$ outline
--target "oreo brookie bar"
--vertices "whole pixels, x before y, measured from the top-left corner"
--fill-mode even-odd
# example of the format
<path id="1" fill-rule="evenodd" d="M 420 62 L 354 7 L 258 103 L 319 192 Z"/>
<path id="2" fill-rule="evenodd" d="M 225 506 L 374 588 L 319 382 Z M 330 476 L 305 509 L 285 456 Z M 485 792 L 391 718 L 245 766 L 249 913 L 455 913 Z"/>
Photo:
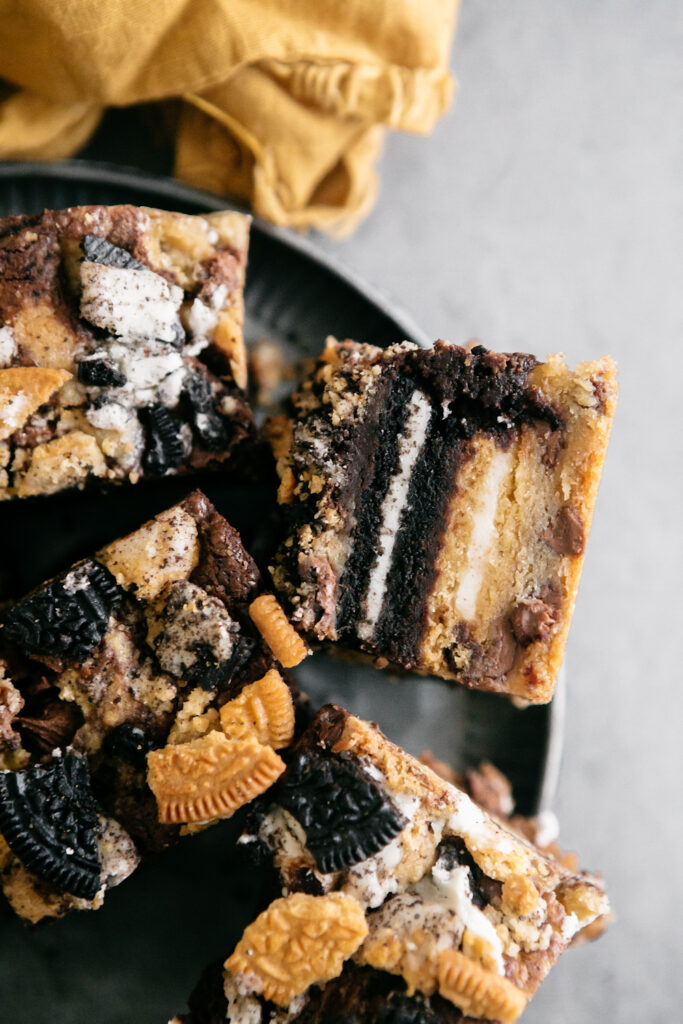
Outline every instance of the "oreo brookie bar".
<path id="1" fill-rule="evenodd" d="M 276 751 L 292 743 L 300 700 L 285 671 L 307 655 L 307 648 L 264 583 L 238 535 L 198 490 L 124 539 L 112 543 L 3 611 L 0 635 L 0 881 L 11 906 L 27 921 L 100 906 L 106 890 L 134 871 L 140 855 L 164 849 L 184 833 L 230 814 L 269 787 L 286 767 Z"/>
<path id="2" fill-rule="evenodd" d="M 427 351 L 407 342 L 387 349 L 332 339 L 294 400 L 291 418 L 276 418 L 268 425 L 280 477 L 279 499 L 285 522 L 285 538 L 277 553 L 272 578 L 292 613 L 292 621 L 320 641 L 336 641 L 372 654 L 376 661 L 541 703 L 550 700 L 564 650 L 616 400 L 615 367 L 608 358 L 569 370 L 559 355 L 542 363 L 526 353 L 498 354 L 479 346 L 464 348 L 439 341 Z"/>
<path id="3" fill-rule="evenodd" d="M 96 480 L 131 480 L 226 464 L 252 429 L 252 415 L 246 399 L 246 359 L 243 335 L 243 290 L 250 218 L 230 211 L 197 217 L 125 205 L 80 207 L 0 220 L 0 498 L 52 493 Z"/>
<path id="4" fill-rule="evenodd" d="M 377 728 L 330 704 L 321 710 L 293 748 L 287 769 L 275 786 L 249 808 L 250 823 L 242 841 L 261 863 L 271 860 L 282 894 L 249 926 L 224 964 L 209 970 L 190 1001 L 191 1015 L 174 1019 L 177 1024 L 333 1024 L 465 1024 L 479 1020 L 513 1024 L 560 955 L 571 943 L 600 934 L 610 910 L 600 878 L 580 870 L 554 846 L 539 848 L 493 818 L 467 794 L 388 741 Z M 493 807 L 499 814 L 505 806 L 504 780 L 494 772 L 498 795 Z M 494 790 L 489 765 L 487 777 L 470 772 L 484 792 Z"/>

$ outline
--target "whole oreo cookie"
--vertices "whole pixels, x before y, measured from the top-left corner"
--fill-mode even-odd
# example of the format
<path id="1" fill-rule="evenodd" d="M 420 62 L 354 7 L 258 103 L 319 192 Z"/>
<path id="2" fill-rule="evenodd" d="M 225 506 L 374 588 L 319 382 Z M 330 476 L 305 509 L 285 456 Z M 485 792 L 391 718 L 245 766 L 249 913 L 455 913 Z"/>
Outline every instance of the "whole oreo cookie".
<path id="1" fill-rule="evenodd" d="M 140 411 L 140 417 L 145 427 L 147 444 L 144 459 L 144 466 L 147 472 L 158 474 L 163 474 L 179 465 L 185 457 L 185 449 L 179 431 L 179 425 L 170 414 L 167 408 L 160 403 L 155 403 Z"/>
<path id="2" fill-rule="evenodd" d="M 350 752 L 332 754 L 315 750 L 303 750 L 295 756 L 283 778 L 280 790 L 280 802 L 300 823 L 306 832 L 307 846 L 323 873 L 343 870 L 361 862 L 385 847 L 409 822 Z"/>
<path id="3" fill-rule="evenodd" d="M 84 899 L 93 899 L 100 887 L 100 865 L 95 830 L 98 823 L 98 809 L 91 792 L 87 765 L 84 759 L 74 754 L 53 758 L 48 764 L 34 766 L 18 772 L 0 772 L 0 831 L 8 845 L 29 871 L 58 889 Z"/>
<path id="4" fill-rule="evenodd" d="M 123 597 L 123 592 L 107 568 L 93 561 L 87 559 L 68 572 L 45 584 L 10 609 L 2 624 L 5 634 L 27 653 L 79 660 L 84 660 L 98 646 L 106 632 L 110 615 Z"/>

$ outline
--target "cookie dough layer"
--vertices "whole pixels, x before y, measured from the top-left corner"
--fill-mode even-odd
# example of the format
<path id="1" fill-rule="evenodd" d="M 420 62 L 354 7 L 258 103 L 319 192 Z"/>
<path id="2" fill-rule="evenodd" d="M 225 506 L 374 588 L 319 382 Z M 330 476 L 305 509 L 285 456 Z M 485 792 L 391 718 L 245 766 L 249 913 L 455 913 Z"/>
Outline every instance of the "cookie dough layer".
<path id="1" fill-rule="evenodd" d="M 277 751 L 292 743 L 299 697 L 281 662 L 293 664 L 308 652 L 263 581 L 237 534 L 198 490 L 126 537 L 112 543 L 4 610 L 0 626 L 0 859 L 0 878 L 6 895 L 19 915 L 30 921 L 100 905 L 106 889 L 129 875 L 141 855 L 167 847 L 186 832 L 228 815 L 273 784 L 285 768 Z"/>
<path id="2" fill-rule="evenodd" d="M 608 358 L 569 370 L 559 355 L 540 363 L 531 355 L 491 353 L 480 345 L 466 349 L 438 341 L 430 351 L 406 343 L 384 350 L 368 345 L 330 340 L 314 371 L 293 400 L 292 417 L 269 425 L 281 482 L 279 492 L 286 532 L 272 572 L 297 624 L 321 641 L 338 641 L 400 667 L 541 703 L 550 699 L 563 655 L 616 400 L 615 367 Z"/>
<path id="3" fill-rule="evenodd" d="M 131 480 L 228 463 L 253 426 L 246 396 L 246 359 L 243 335 L 243 290 L 250 218 L 230 211 L 198 217 L 130 206 L 92 206 L 0 220 L 0 498 L 48 494 L 97 480 Z"/>
<path id="4" fill-rule="evenodd" d="M 250 925 L 220 973 L 212 969 L 193 997 L 191 1023 L 226 1020 L 234 1024 L 316 1024 L 336 1020 L 462 1024 L 466 1021 L 515 1022 L 562 951 L 584 935 L 595 935 L 609 911 L 601 880 L 578 869 L 553 846 L 541 850 L 491 816 L 464 792 L 389 742 L 375 726 L 359 720 L 336 706 L 324 707 L 290 753 L 288 768 L 275 788 L 250 811 L 251 825 L 242 840 L 262 864 L 270 856 L 283 895 Z M 511 809 L 504 780 L 489 766 L 469 775 L 471 792 L 477 789 L 502 816 Z"/>

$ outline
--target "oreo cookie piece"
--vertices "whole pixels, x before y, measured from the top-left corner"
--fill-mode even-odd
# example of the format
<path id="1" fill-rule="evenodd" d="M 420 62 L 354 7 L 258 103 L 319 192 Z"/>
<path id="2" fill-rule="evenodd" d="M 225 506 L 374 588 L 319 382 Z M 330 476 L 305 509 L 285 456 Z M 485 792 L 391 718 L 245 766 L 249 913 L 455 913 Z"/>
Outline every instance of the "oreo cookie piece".
<path id="1" fill-rule="evenodd" d="M 101 237 L 88 234 L 83 237 L 82 248 L 85 260 L 109 266 L 137 270 L 143 270 L 148 269 L 127 251 L 114 245 Z"/>
<path id="2" fill-rule="evenodd" d="M 240 634 L 235 640 L 231 656 L 226 661 L 218 662 L 212 647 L 208 644 L 198 645 L 195 649 L 196 661 L 187 674 L 189 682 L 206 690 L 221 692 L 228 686 L 239 669 L 252 655 L 256 646 L 255 640 Z"/>
<path id="3" fill-rule="evenodd" d="M 39 765 L 15 772 L 0 772 L 0 831 L 8 845 L 29 871 L 51 885 L 74 896 L 89 900 L 94 898 L 101 886 L 99 854 L 95 830 L 98 823 L 98 808 L 92 795 L 86 761 L 75 754 L 68 754 L 43 765 Z"/>
<path id="4" fill-rule="evenodd" d="M 220 450 L 224 446 L 226 438 L 226 424 L 224 419 L 217 411 L 211 391 L 210 381 L 203 373 L 191 373 L 187 378 L 184 387 L 183 396 L 189 409 L 189 416 L 194 432 L 206 448 L 212 451 Z"/>
<path id="5" fill-rule="evenodd" d="M 467 867 L 468 875 L 473 905 L 482 910 L 489 903 L 481 889 L 482 880 L 486 878 L 470 853 L 463 839 L 458 836 L 448 836 L 439 843 L 436 852 L 436 864 L 449 871 L 458 866 Z"/>
<path id="6" fill-rule="evenodd" d="M 110 730 L 106 735 L 103 742 L 103 748 L 106 754 L 120 759 L 142 769 L 146 769 L 146 755 L 155 745 L 153 739 L 141 728 L 130 723 L 123 723 Z"/>
<path id="7" fill-rule="evenodd" d="M 78 381 L 87 386 L 110 387 L 120 387 L 126 384 L 127 378 L 122 372 L 103 359 L 85 359 L 78 364 Z"/>
<path id="8" fill-rule="evenodd" d="M 147 472 L 161 475 L 178 466 L 185 459 L 185 448 L 179 432 L 179 425 L 165 406 L 160 403 L 155 403 L 140 411 L 140 418 L 146 430 L 147 445 L 143 461 L 144 467 Z"/>
<path id="9" fill-rule="evenodd" d="M 325 873 L 343 870 L 363 861 L 385 847 L 407 824 L 408 820 L 350 753 L 329 754 L 316 750 L 302 750 L 294 757 L 281 783 L 280 802 L 300 823 L 306 832 L 307 845 L 321 871 Z"/>
<path id="10" fill-rule="evenodd" d="M 44 655 L 81 661 L 88 657 L 100 643 L 106 633 L 111 613 L 122 599 L 124 593 L 108 570 L 103 565 L 87 559 L 68 572 L 43 585 L 23 600 L 14 605 L 7 614 L 2 624 L 5 634 L 28 654 Z"/>

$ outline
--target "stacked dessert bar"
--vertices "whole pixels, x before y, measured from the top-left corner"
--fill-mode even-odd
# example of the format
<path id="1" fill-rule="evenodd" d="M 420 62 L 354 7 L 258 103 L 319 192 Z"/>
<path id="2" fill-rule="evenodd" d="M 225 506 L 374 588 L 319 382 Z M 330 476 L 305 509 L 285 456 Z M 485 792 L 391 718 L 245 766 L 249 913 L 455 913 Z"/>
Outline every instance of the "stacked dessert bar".
<path id="1" fill-rule="evenodd" d="M 141 858 L 234 813 L 242 813 L 245 868 L 272 880 L 276 894 L 223 961 L 208 970 L 191 999 L 187 1024 L 430 1024 L 516 1020 L 552 965 L 568 945 L 600 933 L 610 913 L 602 883 L 552 845 L 542 845 L 532 822 L 512 818 L 507 785 L 491 766 L 460 778 L 432 759 L 417 760 L 387 740 L 378 728 L 331 704 L 313 715 L 292 674 L 313 644 L 353 651 L 380 669 L 412 671 L 533 703 L 550 701 L 564 651 L 616 400 L 615 369 L 609 358 L 568 369 L 563 360 L 439 342 L 427 350 L 405 342 L 387 348 L 331 338 L 285 412 L 265 424 L 279 478 L 280 537 L 268 580 L 244 548 L 239 536 L 199 490 L 2 609 L 0 626 L 0 882 L 13 908 L 27 923 L 101 905 L 106 890 L 129 876 Z M 249 404 L 242 324 L 248 219 L 233 213 L 194 217 L 124 206 L 78 208 L 0 222 L 0 486 L 6 499 L 211 468 L 238 473 L 257 436 Z"/>

